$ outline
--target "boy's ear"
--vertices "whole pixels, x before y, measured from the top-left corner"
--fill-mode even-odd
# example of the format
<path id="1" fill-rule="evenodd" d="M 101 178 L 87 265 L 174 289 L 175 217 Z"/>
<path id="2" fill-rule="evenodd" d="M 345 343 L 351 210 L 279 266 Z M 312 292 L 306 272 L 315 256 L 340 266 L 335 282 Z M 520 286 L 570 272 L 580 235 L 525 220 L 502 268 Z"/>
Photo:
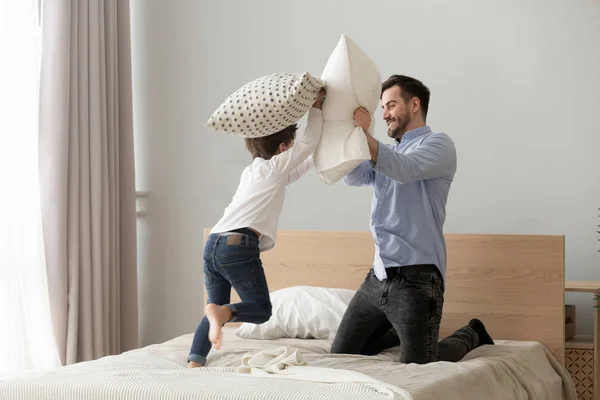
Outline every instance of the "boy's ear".
<path id="1" fill-rule="evenodd" d="M 286 146 L 283 142 L 279 144 L 278 149 L 278 153 L 281 153 L 285 151 L 286 150 Z"/>

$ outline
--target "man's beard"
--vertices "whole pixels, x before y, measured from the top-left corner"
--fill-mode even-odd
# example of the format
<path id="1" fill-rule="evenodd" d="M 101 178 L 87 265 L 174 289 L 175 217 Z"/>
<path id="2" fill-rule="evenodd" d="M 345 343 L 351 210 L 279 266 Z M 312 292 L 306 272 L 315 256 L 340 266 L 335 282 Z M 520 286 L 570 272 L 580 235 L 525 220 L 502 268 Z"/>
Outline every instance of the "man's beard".
<path id="1" fill-rule="evenodd" d="M 390 138 L 397 139 L 401 138 L 401 137 L 405 132 L 405 128 L 408 124 L 410 119 L 405 117 L 400 120 L 396 118 L 395 117 L 396 127 L 392 129 L 388 129 L 388 135 Z"/>

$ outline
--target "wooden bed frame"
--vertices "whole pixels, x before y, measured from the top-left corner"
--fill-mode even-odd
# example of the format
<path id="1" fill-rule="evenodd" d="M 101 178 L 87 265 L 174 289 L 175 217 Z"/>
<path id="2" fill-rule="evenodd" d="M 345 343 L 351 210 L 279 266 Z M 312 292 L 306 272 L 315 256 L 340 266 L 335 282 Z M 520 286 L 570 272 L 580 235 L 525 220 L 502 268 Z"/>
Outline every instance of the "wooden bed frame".
<path id="1" fill-rule="evenodd" d="M 564 236 L 529 235 L 445 234 L 448 258 L 444 309 L 439 338 L 446 337 L 474 317 L 482 319 L 493 339 L 533 341 L 539 341 L 548 348 L 557 360 L 564 363 L 565 347 L 564 257 Z M 292 231 L 280 230 L 278 235 L 276 248 L 261 255 L 270 291 L 298 285 L 304 285 L 339 288 L 358 289 L 373 263 L 374 246 L 371 232 L 304 231 Z M 232 293 L 232 302 L 239 301 L 237 295 Z M 208 228 L 205 232 L 205 239 L 209 233 Z"/>

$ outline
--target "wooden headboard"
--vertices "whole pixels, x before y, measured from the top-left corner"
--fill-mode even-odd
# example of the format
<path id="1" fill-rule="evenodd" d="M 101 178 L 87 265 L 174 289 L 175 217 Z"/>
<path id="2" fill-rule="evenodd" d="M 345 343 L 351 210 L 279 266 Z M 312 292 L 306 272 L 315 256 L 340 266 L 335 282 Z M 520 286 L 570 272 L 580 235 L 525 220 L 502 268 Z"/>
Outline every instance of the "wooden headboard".
<path id="1" fill-rule="evenodd" d="M 564 362 L 565 345 L 564 286 L 564 236 L 527 235 L 446 234 L 448 259 L 444 308 L 440 333 L 441 338 L 446 337 L 474 317 L 480 318 L 494 339 L 538 341 L 545 345 L 560 362 Z M 368 232 L 298 231 L 278 231 L 276 248 L 261 255 L 270 291 L 298 285 L 357 289 L 372 266 L 374 253 L 372 235 Z M 232 302 L 238 301 L 238 297 L 233 293 Z M 209 231 L 205 229 L 205 239 Z"/>

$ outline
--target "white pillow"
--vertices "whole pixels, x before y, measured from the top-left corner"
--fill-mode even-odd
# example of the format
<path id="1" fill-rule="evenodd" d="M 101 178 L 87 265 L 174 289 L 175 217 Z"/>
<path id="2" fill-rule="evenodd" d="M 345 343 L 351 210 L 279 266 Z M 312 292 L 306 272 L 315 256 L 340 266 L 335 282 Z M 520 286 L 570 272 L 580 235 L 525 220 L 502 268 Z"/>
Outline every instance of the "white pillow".
<path id="1" fill-rule="evenodd" d="M 333 184 L 346 175 L 363 161 L 371 158 L 366 139 L 361 128 L 354 126 L 354 111 L 361 106 L 366 108 L 370 112 L 373 119 L 370 132 L 373 133 L 374 123 L 373 115 L 379 102 L 382 84 L 381 78 L 378 68 L 365 52 L 361 49 L 346 35 L 342 35 L 340 40 L 331 55 L 321 76 L 323 80 L 327 82 L 327 91 L 326 100 L 323 105 L 323 129 L 322 138 L 313 156 L 316 171 L 324 182 L 328 184 Z"/>
<path id="2" fill-rule="evenodd" d="M 207 126 L 213 129 L 235 135 L 252 138 L 268 136 L 298 122 L 309 110 L 317 99 L 320 89 L 326 86 L 323 81 L 306 72 L 302 74 L 288 73 L 275 73 L 261 77 L 247 83 L 228 97 L 215 111 L 207 122 Z"/>
<path id="3" fill-rule="evenodd" d="M 349 303 L 356 291 L 347 289 L 328 288 L 307 286 L 295 286 L 272 292 L 270 296 L 272 305 L 272 316 L 266 323 L 260 324 L 243 323 L 236 331 L 236 335 L 242 338 L 253 339 L 301 338 L 306 339 L 333 339 Z"/>

